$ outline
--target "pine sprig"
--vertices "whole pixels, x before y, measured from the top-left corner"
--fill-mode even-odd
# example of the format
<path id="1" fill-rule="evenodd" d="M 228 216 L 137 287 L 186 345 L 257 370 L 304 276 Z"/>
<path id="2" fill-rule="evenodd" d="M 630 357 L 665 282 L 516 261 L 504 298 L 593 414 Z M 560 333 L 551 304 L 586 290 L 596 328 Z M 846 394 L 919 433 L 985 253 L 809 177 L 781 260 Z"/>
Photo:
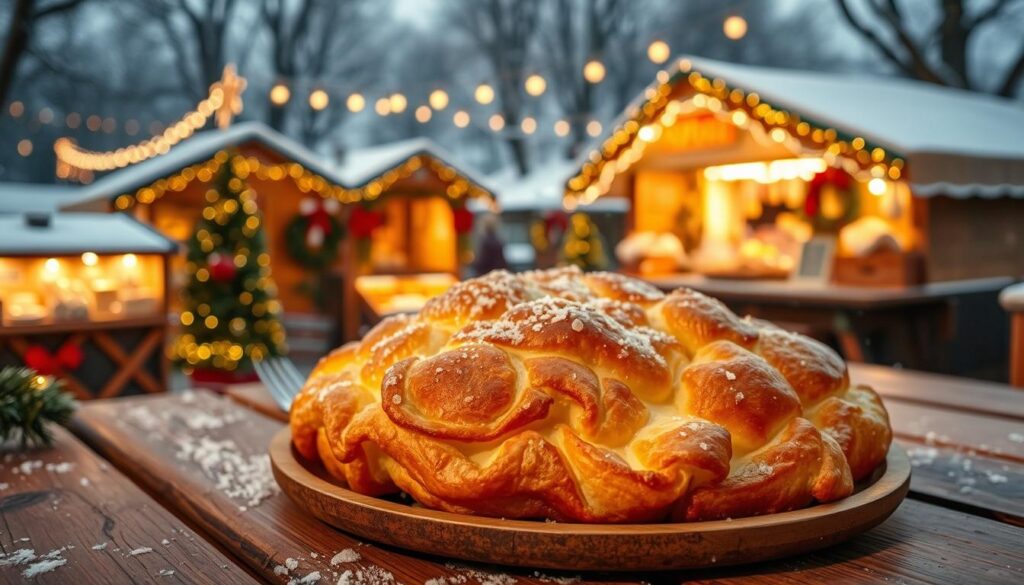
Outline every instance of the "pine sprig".
<path id="1" fill-rule="evenodd" d="M 22 448 L 37 445 L 51 446 L 53 439 L 52 433 L 47 427 L 48 423 L 67 424 L 77 405 L 73 397 L 63 389 L 63 384 L 58 380 L 40 375 L 32 369 L 16 367 L 6 367 L 0 370 L 0 441 L 5 442 L 13 438 L 19 438 Z"/>

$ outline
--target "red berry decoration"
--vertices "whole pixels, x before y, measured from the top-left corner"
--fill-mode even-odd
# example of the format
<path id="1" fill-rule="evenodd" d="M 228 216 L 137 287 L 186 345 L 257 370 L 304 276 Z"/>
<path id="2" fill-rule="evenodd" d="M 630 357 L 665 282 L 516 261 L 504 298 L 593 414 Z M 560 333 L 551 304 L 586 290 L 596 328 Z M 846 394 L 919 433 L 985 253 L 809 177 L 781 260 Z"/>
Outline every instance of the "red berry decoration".
<path id="1" fill-rule="evenodd" d="M 361 207 L 355 207 L 351 212 L 348 223 L 350 233 L 357 239 L 363 239 L 368 238 L 372 235 L 373 231 L 383 224 L 383 214 L 378 211 L 367 210 Z"/>
<path id="2" fill-rule="evenodd" d="M 474 219 L 473 213 L 464 207 L 453 209 L 454 225 L 454 229 L 457 234 L 466 234 L 472 231 Z"/>
<path id="3" fill-rule="evenodd" d="M 223 283 L 233 280 L 237 273 L 237 269 L 232 259 L 228 256 L 215 252 L 209 256 L 208 261 L 210 276 L 212 280 Z"/>

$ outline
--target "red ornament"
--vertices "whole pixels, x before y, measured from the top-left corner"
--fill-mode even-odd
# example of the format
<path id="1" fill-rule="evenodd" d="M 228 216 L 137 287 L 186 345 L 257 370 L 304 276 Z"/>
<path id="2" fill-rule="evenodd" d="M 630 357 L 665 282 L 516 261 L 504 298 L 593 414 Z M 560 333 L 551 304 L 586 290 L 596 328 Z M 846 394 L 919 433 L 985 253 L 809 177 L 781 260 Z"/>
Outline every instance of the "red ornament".
<path id="1" fill-rule="evenodd" d="M 42 375 L 55 375 L 62 371 L 72 371 L 78 369 L 84 360 L 83 350 L 76 344 L 68 342 L 60 346 L 55 354 L 50 353 L 46 348 L 40 345 L 33 345 L 28 347 L 24 355 L 24 364 Z"/>
<path id="2" fill-rule="evenodd" d="M 369 238 L 376 229 L 382 225 L 384 221 L 384 217 L 382 213 L 378 211 L 368 210 L 361 207 L 355 207 L 349 216 L 348 225 L 350 233 L 357 239 L 364 239 Z"/>
<path id="3" fill-rule="evenodd" d="M 237 273 L 237 268 L 229 255 L 222 254 L 215 252 L 209 256 L 208 261 L 210 276 L 215 282 L 228 282 L 234 279 Z"/>
<path id="4" fill-rule="evenodd" d="M 473 213 L 464 207 L 453 209 L 454 226 L 455 232 L 460 235 L 466 234 L 472 231 L 474 220 Z"/>

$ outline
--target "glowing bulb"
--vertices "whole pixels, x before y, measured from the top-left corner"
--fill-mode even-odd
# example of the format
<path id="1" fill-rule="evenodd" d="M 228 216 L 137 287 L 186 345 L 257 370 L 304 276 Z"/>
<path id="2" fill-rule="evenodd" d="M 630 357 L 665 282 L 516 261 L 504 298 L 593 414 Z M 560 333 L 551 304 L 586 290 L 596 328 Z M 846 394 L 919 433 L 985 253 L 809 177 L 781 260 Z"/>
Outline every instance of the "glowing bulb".
<path id="1" fill-rule="evenodd" d="M 639 130 L 637 135 L 640 140 L 646 142 L 651 142 L 655 140 L 657 136 L 656 130 L 653 126 L 649 125 L 645 125 Z"/>
<path id="2" fill-rule="evenodd" d="M 504 117 L 500 114 L 493 114 L 489 119 L 489 126 L 493 131 L 497 132 L 502 130 L 505 126 L 505 122 Z"/>
<path id="3" fill-rule="evenodd" d="M 55 258 L 50 258 L 45 261 L 44 265 L 44 269 L 48 274 L 53 275 L 59 273 L 60 269 L 60 262 Z"/>
<path id="4" fill-rule="evenodd" d="M 391 113 L 391 103 L 389 98 L 385 97 L 381 97 L 376 101 L 375 106 L 375 111 L 378 115 L 385 116 Z"/>
<path id="5" fill-rule="evenodd" d="M 600 83 L 605 77 L 606 73 L 606 69 L 602 62 L 596 59 L 592 59 L 586 63 L 583 69 L 583 77 L 589 82 L 595 84 Z"/>
<path id="6" fill-rule="evenodd" d="M 600 122 L 596 120 L 592 120 L 587 124 L 586 129 L 587 133 L 592 137 L 596 137 L 600 134 L 602 130 L 602 126 Z"/>
<path id="7" fill-rule="evenodd" d="M 138 257 L 134 254 L 125 254 L 121 260 L 124 267 L 128 268 L 132 268 L 136 267 L 138 263 Z"/>
<path id="8" fill-rule="evenodd" d="M 523 133 L 529 135 L 533 134 L 537 128 L 537 124 L 536 120 L 532 117 L 527 116 L 521 121 L 520 126 Z"/>
<path id="9" fill-rule="evenodd" d="M 470 116 L 467 112 L 463 110 L 459 110 L 454 114 L 453 118 L 453 122 L 456 127 L 463 128 L 467 127 L 471 121 Z"/>
<path id="10" fill-rule="evenodd" d="M 422 105 L 417 108 L 415 112 L 415 117 L 417 121 L 421 123 L 425 123 L 429 121 L 432 116 L 432 112 L 431 108 L 425 105 Z"/>
<path id="11" fill-rule="evenodd" d="M 743 17 L 736 15 L 732 15 L 725 19 L 723 23 L 723 31 L 726 37 L 732 40 L 738 40 L 742 38 L 746 35 L 748 28 L 748 23 Z"/>
<path id="12" fill-rule="evenodd" d="M 276 83 L 271 90 L 269 96 L 272 103 L 277 106 L 281 106 L 285 104 L 289 101 L 291 94 L 290 89 L 283 83 Z"/>
<path id="13" fill-rule="evenodd" d="M 488 84 L 480 84 L 475 91 L 475 98 L 478 103 L 485 105 L 492 103 L 494 99 L 495 95 L 494 89 Z"/>
<path id="14" fill-rule="evenodd" d="M 884 179 L 878 178 L 873 178 L 868 182 L 867 186 L 869 193 L 875 196 L 880 196 L 884 194 L 887 189 L 887 185 Z"/>
<path id="15" fill-rule="evenodd" d="M 91 252 L 86 252 L 82 254 L 81 259 L 84 265 L 89 267 L 95 266 L 98 262 L 98 257 L 95 253 Z"/>
<path id="16" fill-rule="evenodd" d="M 570 125 L 568 121 L 564 120 L 558 120 L 554 125 L 554 131 L 557 136 L 561 137 L 568 136 L 570 129 Z"/>
<path id="17" fill-rule="evenodd" d="M 389 100 L 390 110 L 394 113 L 401 113 L 407 108 L 407 100 L 403 94 L 399 93 L 395 93 L 390 96 Z"/>
<path id="18" fill-rule="evenodd" d="M 661 64 L 665 62 L 669 59 L 671 51 L 670 47 L 665 41 L 659 40 L 654 40 L 649 46 L 647 52 L 648 57 L 654 64 Z"/>
<path id="19" fill-rule="evenodd" d="M 309 104 L 312 109 L 319 111 L 325 109 L 329 104 L 329 95 L 322 89 L 317 89 L 309 94 Z"/>
<path id="20" fill-rule="evenodd" d="M 525 79 L 524 86 L 527 93 L 532 96 L 541 96 L 546 90 L 546 81 L 540 74 L 532 74 Z"/>
<path id="21" fill-rule="evenodd" d="M 25 157 L 29 156 L 33 151 L 33 144 L 31 140 L 27 139 L 21 139 L 17 144 L 17 151 L 20 156 Z"/>
<path id="22" fill-rule="evenodd" d="M 365 108 L 366 102 L 364 96 L 359 93 L 351 93 L 346 100 L 346 105 L 349 110 L 354 113 L 360 112 Z"/>
<path id="23" fill-rule="evenodd" d="M 428 100 L 431 107 L 435 110 L 442 110 L 446 108 L 449 102 L 448 94 L 444 90 L 436 89 L 430 93 Z"/>

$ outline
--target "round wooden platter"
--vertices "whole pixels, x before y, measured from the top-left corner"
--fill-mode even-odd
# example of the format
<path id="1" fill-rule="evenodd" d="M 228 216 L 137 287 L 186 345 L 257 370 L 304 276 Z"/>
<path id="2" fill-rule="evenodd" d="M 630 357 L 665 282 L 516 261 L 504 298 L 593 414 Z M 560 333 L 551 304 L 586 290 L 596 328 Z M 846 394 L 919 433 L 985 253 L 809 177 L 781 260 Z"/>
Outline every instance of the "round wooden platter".
<path id="1" fill-rule="evenodd" d="M 464 560 L 537 568 L 612 571 L 665 570 L 743 564 L 802 553 L 834 545 L 881 524 L 899 505 L 908 491 L 911 467 L 905 452 L 895 444 L 891 447 L 885 464 L 849 498 L 785 513 L 723 521 L 621 525 L 602 525 L 510 520 L 464 515 L 432 510 L 396 500 L 360 495 L 333 482 L 320 465 L 304 461 L 292 448 L 287 426 L 274 437 L 269 448 L 274 475 L 284 492 L 302 508 L 328 524 L 364 538 L 420 552 Z"/>

